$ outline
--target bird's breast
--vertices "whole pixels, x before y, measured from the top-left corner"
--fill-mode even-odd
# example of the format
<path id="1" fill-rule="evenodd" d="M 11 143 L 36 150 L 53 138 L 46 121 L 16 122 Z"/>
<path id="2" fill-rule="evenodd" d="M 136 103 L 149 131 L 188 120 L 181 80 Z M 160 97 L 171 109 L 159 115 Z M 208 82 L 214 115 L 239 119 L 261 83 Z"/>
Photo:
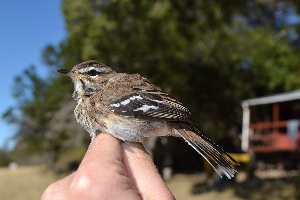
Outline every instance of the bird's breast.
<path id="1" fill-rule="evenodd" d="M 107 129 L 103 131 L 109 133 L 118 138 L 124 141 L 141 142 L 145 140 L 145 138 L 155 136 L 163 136 L 167 135 L 167 129 L 166 122 L 157 121 L 150 121 L 129 117 L 119 116 L 115 114 L 112 113 L 106 118 L 102 120 L 105 122 Z M 157 132 L 156 130 L 163 130 L 165 126 L 166 130 Z"/>

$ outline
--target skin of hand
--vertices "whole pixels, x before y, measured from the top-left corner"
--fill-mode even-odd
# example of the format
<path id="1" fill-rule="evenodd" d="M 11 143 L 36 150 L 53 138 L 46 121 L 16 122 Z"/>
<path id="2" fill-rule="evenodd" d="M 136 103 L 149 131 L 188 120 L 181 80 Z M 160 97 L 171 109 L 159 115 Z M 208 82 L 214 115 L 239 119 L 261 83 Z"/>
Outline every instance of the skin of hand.
<path id="1" fill-rule="evenodd" d="M 77 171 L 62 179 L 50 185 L 44 192 L 41 199 L 44 200 L 66 200 L 81 199 L 98 200 L 107 199 L 112 200 L 116 199 L 120 200 L 125 199 L 135 200 L 140 199 L 154 200 L 159 199 L 171 200 L 175 199 L 165 184 L 157 170 L 150 155 L 145 150 L 142 144 L 138 143 L 132 143 L 122 142 L 110 135 L 106 134 L 99 134 L 91 144 Z"/>

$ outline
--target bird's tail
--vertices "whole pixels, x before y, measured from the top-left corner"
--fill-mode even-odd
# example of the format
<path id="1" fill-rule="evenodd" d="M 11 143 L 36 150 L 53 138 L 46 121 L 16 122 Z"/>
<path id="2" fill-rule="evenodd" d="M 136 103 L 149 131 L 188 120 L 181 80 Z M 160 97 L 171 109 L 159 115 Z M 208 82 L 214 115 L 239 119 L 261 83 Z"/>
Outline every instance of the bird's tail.
<path id="1" fill-rule="evenodd" d="M 200 134 L 200 133 L 201 132 L 191 125 L 180 123 L 174 123 L 174 127 L 185 140 L 188 144 L 192 146 L 198 153 L 202 155 L 213 168 L 219 175 L 221 178 L 222 176 L 218 170 L 219 169 L 230 179 L 232 178 L 237 171 L 229 160 L 223 156 L 225 154 L 231 161 L 237 165 L 239 165 L 239 163 L 234 160 L 230 155 L 217 145 L 211 141 L 211 140 Z"/>

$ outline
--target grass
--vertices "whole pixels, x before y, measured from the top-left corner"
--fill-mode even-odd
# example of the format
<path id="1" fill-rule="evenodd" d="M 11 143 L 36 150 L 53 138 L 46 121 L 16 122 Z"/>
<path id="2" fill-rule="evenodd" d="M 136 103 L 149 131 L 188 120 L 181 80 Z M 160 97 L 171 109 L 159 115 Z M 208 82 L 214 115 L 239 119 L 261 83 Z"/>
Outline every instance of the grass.
<path id="1" fill-rule="evenodd" d="M 274 172 L 264 172 L 261 177 L 250 181 L 245 181 L 243 172 L 238 173 L 237 183 L 231 182 L 225 182 L 217 184 L 208 184 L 206 181 L 205 174 L 201 173 L 197 174 L 175 174 L 173 178 L 167 182 L 167 184 L 177 200 L 213 200 L 217 199 L 228 200 L 240 200 L 244 199 L 249 200 L 278 200 L 282 199 L 299 200 L 300 196 L 299 192 L 300 178 L 297 173 L 292 175 L 280 172 L 279 174 L 273 171 Z M 30 166 L 26 167 L 19 167 L 18 169 L 12 170 L 5 168 L 0 168 L 0 200 L 28 200 L 39 199 L 47 186 L 61 178 L 48 170 L 42 166 Z"/>
<path id="2" fill-rule="evenodd" d="M 239 200 L 243 199 L 235 195 L 234 190 L 232 189 L 227 189 L 223 191 L 220 192 L 215 190 L 213 186 L 209 186 L 209 185 L 205 180 L 205 175 L 206 174 L 203 173 L 199 174 L 177 174 L 169 181 L 167 183 L 168 186 L 177 200 L 232 200 Z"/>
<path id="3" fill-rule="evenodd" d="M 43 192 L 46 188 L 50 184 L 58 179 L 58 177 L 52 173 L 48 171 L 45 167 L 39 166 L 27 166 L 25 167 L 20 167 L 16 169 L 0 168 L 0 199 L 7 200 L 29 200 L 40 199 Z"/>
<path id="4" fill-rule="evenodd" d="M 300 194 L 299 190 L 300 180 L 299 171 L 291 174 L 280 171 L 270 171 L 264 172 L 263 175 L 252 180 L 246 180 L 245 172 L 239 172 L 237 177 L 236 182 L 226 179 L 221 179 L 224 181 L 214 184 L 208 184 L 204 174 L 176 174 L 167 184 L 170 189 L 173 193 L 177 200 L 220 200 L 243 200 L 241 199 L 250 200 L 300 200 Z"/>

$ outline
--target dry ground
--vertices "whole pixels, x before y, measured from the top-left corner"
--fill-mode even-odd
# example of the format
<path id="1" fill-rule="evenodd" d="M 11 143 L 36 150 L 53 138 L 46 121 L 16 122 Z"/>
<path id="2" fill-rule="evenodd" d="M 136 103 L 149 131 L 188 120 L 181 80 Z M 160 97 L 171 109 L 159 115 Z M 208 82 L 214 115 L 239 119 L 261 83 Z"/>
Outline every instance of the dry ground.
<path id="1" fill-rule="evenodd" d="M 209 185 L 206 181 L 204 174 L 193 174 L 189 175 L 185 174 L 178 174 L 173 177 L 171 181 L 167 182 L 168 186 L 173 193 L 177 200 L 247 200 L 300 200 L 300 176 L 293 176 L 284 174 L 284 176 L 276 176 L 274 177 L 264 174 L 265 178 L 256 178 L 250 181 L 246 181 L 244 178 L 246 173 L 240 172 L 237 178 L 236 182 L 230 180 L 224 179 L 225 181 L 214 184 Z"/>
<path id="2" fill-rule="evenodd" d="M 0 168 L 0 200 L 39 200 L 43 192 L 49 184 L 57 180 L 59 178 L 53 173 L 49 172 L 45 167 L 39 166 L 30 166 L 26 167 L 20 167 L 16 169 L 12 170 L 5 168 Z"/>
<path id="3" fill-rule="evenodd" d="M 230 182 L 225 182 L 209 186 L 205 180 L 205 176 L 203 173 L 199 174 L 176 174 L 171 180 L 166 183 L 175 196 L 177 200 L 240 200 L 244 199 L 249 200 L 277 200 L 281 199 L 294 200 L 300 199 L 300 178 L 294 174 L 278 173 L 274 172 L 264 172 L 260 179 L 256 179 L 251 181 L 244 181 L 244 175 L 241 171 L 236 179 L 238 183 Z M 45 169 L 45 167 L 39 166 L 30 166 L 28 167 L 21 167 L 15 170 L 10 170 L 6 168 L 0 168 L 0 200 L 29 200 L 40 199 L 42 193 L 49 184 L 61 178 Z"/>

